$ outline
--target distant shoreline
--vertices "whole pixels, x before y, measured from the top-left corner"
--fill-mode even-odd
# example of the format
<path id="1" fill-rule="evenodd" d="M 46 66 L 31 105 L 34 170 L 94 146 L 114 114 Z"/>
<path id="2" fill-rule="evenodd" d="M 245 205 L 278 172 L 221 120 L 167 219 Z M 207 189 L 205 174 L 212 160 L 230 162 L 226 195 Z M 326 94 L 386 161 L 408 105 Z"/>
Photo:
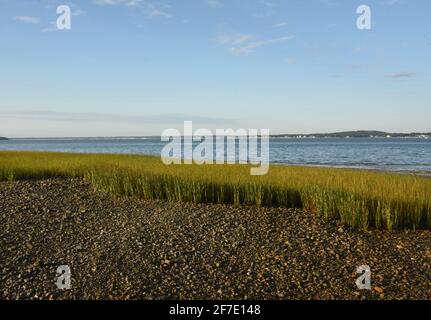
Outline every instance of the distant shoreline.
<path id="1" fill-rule="evenodd" d="M 270 135 L 269 138 L 272 139 L 356 139 L 354 138 L 361 139 L 421 139 L 426 140 L 431 139 L 431 133 L 429 134 L 424 134 L 416 135 L 412 134 L 406 135 L 397 134 L 384 136 L 340 136 L 326 135 L 322 134 L 316 135 L 311 134 L 309 135 L 295 135 L 291 134 L 287 135 Z M 160 136 L 144 136 L 140 137 L 128 136 L 115 137 L 107 136 L 105 137 L 20 137 L 4 138 L 0 138 L 0 140 L 4 141 L 17 140 L 141 140 L 156 139 L 160 139 Z M 262 136 L 258 136 L 259 138 Z"/>
<path id="2" fill-rule="evenodd" d="M 431 138 L 431 132 L 422 133 L 418 132 L 406 133 L 394 133 L 379 131 L 361 131 L 350 131 L 330 133 L 301 134 L 289 134 L 271 135 L 271 137 L 290 138 L 422 138 L 427 139 Z"/>
<path id="3" fill-rule="evenodd" d="M 348 131 L 328 133 L 295 134 L 271 134 L 269 138 L 408 138 L 431 139 L 431 132 L 420 132 L 398 133 L 370 130 L 361 130 L 357 131 Z M 106 136 L 84 137 L 19 137 L 13 138 L 0 137 L 0 140 L 5 140 L 40 139 L 50 139 L 54 140 L 71 139 L 150 139 L 161 138 L 157 135 L 149 135 L 147 136 Z"/>

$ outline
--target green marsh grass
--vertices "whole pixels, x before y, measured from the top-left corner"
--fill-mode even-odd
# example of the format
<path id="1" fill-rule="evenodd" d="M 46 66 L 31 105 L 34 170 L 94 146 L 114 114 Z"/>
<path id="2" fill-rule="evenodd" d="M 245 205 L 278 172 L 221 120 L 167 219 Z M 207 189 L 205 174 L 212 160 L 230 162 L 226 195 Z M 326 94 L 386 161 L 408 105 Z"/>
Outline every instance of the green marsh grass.
<path id="1" fill-rule="evenodd" d="M 82 177 L 89 181 L 98 189 L 114 195 L 134 196 L 146 199 L 165 199 L 171 201 L 189 201 L 197 203 L 228 203 L 236 205 L 271 206 L 303 208 L 326 219 L 337 220 L 344 224 L 362 229 L 373 228 L 386 229 L 431 228 L 431 179 L 410 175 L 359 170 L 282 166 L 272 165 L 267 176 L 251 176 L 249 165 L 164 165 L 158 157 L 130 155 L 84 154 L 34 152 L 0 152 L 0 180 L 39 179 L 53 177 Z"/>

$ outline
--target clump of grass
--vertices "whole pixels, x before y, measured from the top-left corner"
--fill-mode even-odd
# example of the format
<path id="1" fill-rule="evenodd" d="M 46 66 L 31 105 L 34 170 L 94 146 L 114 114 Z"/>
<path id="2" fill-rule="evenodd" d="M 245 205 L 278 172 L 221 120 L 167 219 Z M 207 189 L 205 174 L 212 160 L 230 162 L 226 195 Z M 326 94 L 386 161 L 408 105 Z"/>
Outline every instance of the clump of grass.
<path id="1" fill-rule="evenodd" d="M 0 152 L 0 180 L 38 179 L 52 177 L 83 177 L 99 189 L 115 195 L 135 196 L 147 199 L 165 199 L 171 201 L 189 201 L 197 203 L 230 203 L 236 205 L 275 206 L 297 208 L 305 208 L 327 219 L 336 219 L 347 225 L 364 229 L 371 227 L 389 230 L 407 228 L 431 228 L 431 180 L 415 176 L 342 169 L 278 166 L 272 165 L 268 174 L 264 176 L 250 176 L 249 165 L 177 165 L 165 166 L 158 157 L 127 155 L 82 154 L 30 152 Z"/>

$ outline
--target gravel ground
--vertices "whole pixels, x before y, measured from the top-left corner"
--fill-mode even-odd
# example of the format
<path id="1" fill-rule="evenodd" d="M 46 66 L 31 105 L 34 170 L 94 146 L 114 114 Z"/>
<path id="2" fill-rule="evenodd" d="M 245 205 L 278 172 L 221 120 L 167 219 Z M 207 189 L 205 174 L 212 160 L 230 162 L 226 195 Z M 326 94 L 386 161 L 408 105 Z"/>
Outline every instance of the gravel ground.
<path id="1" fill-rule="evenodd" d="M 306 211 L 277 208 L 264 209 L 223 205 L 199 205 L 112 197 L 96 191 L 87 183 L 78 179 L 54 179 L 38 181 L 0 182 L 0 298 L 5 299 L 425 299 L 431 299 L 431 231 L 390 232 L 380 231 L 357 231 L 326 222 Z M 355 284 L 357 265 L 370 265 L 372 273 L 372 290 L 358 290 Z M 56 268 L 61 265 L 69 265 L 72 272 L 72 286 L 70 290 L 60 290 L 55 287 Z"/>

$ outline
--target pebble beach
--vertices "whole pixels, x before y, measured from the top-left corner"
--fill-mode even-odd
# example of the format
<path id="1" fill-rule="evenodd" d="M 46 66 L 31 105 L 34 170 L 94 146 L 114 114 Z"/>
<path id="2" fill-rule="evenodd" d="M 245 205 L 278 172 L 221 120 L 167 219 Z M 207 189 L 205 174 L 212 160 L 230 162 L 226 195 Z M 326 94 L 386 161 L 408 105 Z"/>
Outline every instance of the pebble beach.
<path id="1" fill-rule="evenodd" d="M 376 230 L 360 231 L 325 220 L 306 210 L 279 208 L 238 207 L 229 205 L 198 204 L 116 197 L 98 191 L 82 179 L 49 179 L 36 181 L 0 182 L 0 299 L 431 299 L 431 232 L 427 230 L 389 231 Z M 56 286 L 56 268 L 61 265 L 70 265 L 72 280 L 70 290 L 59 290 Z M 359 290 L 355 283 L 359 275 L 355 271 L 361 264 L 371 267 L 371 290 Z"/>

